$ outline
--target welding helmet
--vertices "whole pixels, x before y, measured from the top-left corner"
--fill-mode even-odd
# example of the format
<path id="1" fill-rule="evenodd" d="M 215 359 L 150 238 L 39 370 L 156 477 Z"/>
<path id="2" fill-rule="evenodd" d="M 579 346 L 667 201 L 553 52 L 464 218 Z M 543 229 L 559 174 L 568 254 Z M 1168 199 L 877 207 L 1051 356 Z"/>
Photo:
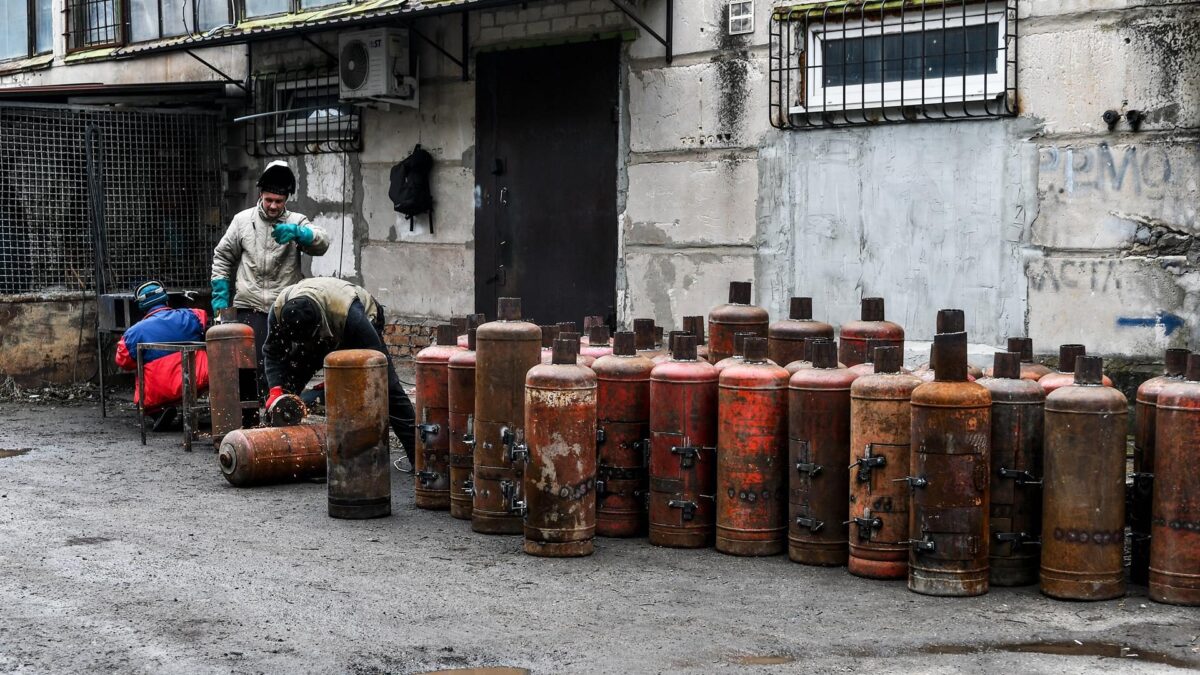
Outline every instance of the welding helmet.
<path id="1" fill-rule="evenodd" d="M 294 173 L 286 162 L 277 159 L 268 164 L 258 179 L 256 185 L 261 191 L 289 196 L 296 192 L 296 178 Z"/>
<path id="2" fill-rule="evenodd" d="M 143 311 L 147 311 L 158 306 L 167 304 L 168 297 L 164 287 L 159 281 L 149 281 L 140 285 L 135 292 L 135 297 L 138 307 Z"/>
<path id="3" fill-rule="evenodd" d="M 293 341 L 303 341 L 315 336 L 319 330 L 322 322 L 320 310 L 315 302 L 309 298 L 299 297 L 288 300 L 281 309 L 280 318 L 277 328 L 284 337 Z"/>

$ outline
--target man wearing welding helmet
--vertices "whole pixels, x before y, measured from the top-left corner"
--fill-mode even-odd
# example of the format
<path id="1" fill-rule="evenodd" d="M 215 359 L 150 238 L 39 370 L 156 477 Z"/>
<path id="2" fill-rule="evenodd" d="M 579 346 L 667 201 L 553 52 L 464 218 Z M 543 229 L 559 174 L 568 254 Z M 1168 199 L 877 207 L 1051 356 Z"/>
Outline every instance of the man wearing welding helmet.
<path id="1" fill-rule="evenodd" d="M 322 367 L 325 356 L 336 350 L 353 349 L 372 349 L 385 354 L 388 364 L 388 402 L 390 426 L 400 440 L 412 466 L 415 450 L 414 408 L 402 388 L 382 338 L 383 309 L 366 290 L 349 282 L 335 278 L 304 279 L 279 293 L 268 316 L 268 335 L 263 350 L 266 379 L 270 390 L 266 403 L 268 408 L 284 393 L 300 394 L 313 375 Z"/>
<path id="2" fill-rule="evenodd" d="M 260 375 L 263 371 L 262 352 L 267 332 L 267 314 L 281 291 L 302 279 L 301 253 L 319 257 L 329 249 L 329 237 L 323 229 L 312 224 L 305 215 L 289 211 L 286 207 L 287 200 L 296 190 L 296 177 L 285 161 L 272 161 L 258 178 L 259 198 L 256 205 L 237 214 L 214 251 L 211 278 L 213 312 L 229 307 L 237 309 L 237 320 L 253 327 Z"/>

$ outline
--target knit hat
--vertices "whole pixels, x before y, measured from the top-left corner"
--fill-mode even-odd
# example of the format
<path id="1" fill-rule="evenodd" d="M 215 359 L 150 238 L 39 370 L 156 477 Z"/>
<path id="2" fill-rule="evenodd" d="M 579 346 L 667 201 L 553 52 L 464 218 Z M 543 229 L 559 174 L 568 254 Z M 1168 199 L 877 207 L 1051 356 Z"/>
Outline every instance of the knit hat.
<path id="1" fill-rule="evenodd" d="M 286 162 L 277 160 L 269 163 L 260 176 L 256 184 L 262 191 L 291 196 L 296 190 L 296 178 L 294 173 Z"/>
<path id="2" fill-rule="evenodd" d="M 139 286 L 135 292 L 135 296 L 139 309 L 146 311 L 158 306 L 167 304 L 168 297 L 164 287 L 159 281 L 148 281 Z"/>
<path id="3" fill-rule="evenodd" d="M 280 320 L 278 328 L 284 336 L 293 339 L 305 339 L 316 334 L 321 324 L 321 316 L 320 311 L 313 299 L 300 297 L 288 300 L 282 307 Z"/>

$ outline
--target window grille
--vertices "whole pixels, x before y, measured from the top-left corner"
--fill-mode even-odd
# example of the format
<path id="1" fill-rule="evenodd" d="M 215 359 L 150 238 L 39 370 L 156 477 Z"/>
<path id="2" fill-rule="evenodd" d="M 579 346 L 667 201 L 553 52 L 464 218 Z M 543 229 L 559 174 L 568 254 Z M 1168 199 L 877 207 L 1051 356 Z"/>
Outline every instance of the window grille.
<path id="1" fill-rule="evenodd" d="M 773 13 L 770 35 L 770 119 L 775 128 L 818 128 L 932 120 L 1000 117 L 1016 115 L 1017 0 L 886 0 L 870 2 L 832 1 L 777 8 Z"/>
<path id="2" fill-rule="evenodd" d="M 252 89 L 253 103 L 247 138 L 247 151 L 254 156 L 272 156 L 361 151 L 361 110 L 358 106 L 340 101 L 337 69 L 326 68 L 313 70 L 260 74 L 254 76 Z"/>
<path id="3" fill-rule="evenodd" d="M 108 291 L 132 290 L 137 283 L 153 277 L 174 288 L 202 288 L 208 286 L 213 248 L 224 231 L 221 154 L 223 143 L 216 115 L 73 106 L 0 105 L 0 295 L 95 290 L 95 265 L 92 217 L 97 195 L 102 203 L 107 256 L 105 275 Z M 92 132 L 93 180 L 89 181 L 89 128 Z M 89 185 L 102 186 L 100 191 L 89 191 Z"/>
<path id="4" fill-rule="evenodd" d="M 116 45 L 123 43 L 125 18 L 123 14 L 122 0 L 68 0 L 68 8 L 67 37 L 69 50 L 77 50 Z"/>

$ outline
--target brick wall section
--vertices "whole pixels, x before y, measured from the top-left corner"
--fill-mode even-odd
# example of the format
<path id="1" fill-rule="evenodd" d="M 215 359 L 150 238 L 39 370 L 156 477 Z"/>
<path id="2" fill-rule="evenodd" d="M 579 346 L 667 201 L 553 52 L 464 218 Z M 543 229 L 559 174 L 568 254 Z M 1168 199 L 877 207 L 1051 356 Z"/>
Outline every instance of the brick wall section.
<path id="1" fill-rule="evenodd" d="M 493 43 L 525 39 L 536 39 L 557 34 L 574 34 L 593 31 L 622 29 L 630 25 L 622 12 L 616 9 L 610 0 L 560 0 L 551 2 L 532 2 L 523 8 L 511 8 L 479 12 L 480 31 L 478 43 Z"/>
<path id="2" fill-rule="evenodd" d="M 402 319 L 394 323 L 387 324 L 384 329 L 384 342 L 390 354 L 396 358 L 413 358 L 422 349 L 429 346 L 434 340 L 436 333 L 436 327 L 438 322 L 407 319 Z"/>

